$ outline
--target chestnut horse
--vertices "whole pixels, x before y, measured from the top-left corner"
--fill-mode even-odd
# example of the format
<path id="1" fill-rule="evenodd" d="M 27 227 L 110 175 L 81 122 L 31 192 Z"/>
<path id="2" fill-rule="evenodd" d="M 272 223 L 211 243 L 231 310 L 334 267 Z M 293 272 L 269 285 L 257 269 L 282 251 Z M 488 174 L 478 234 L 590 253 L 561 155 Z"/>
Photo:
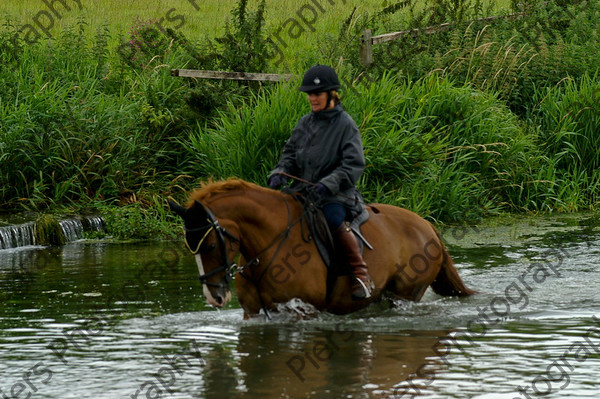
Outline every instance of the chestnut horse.
<path id="1" fill-rule="evenodd" d="M 308 240 L 301 205 L 289 195 L 240 180 L 228 180 L 223 182 L 211 183 L 192 193 L 186 208 L 169 201 L 172 210 L 183 218 L 185 227 L 185 244 L 195 256 L 203 286 L 203 291 L 209 304 L 220 308 L 231 299 L 230 283 L 234 273 L 236 292 L 246 318 L 258 315 L 262 308 L 272 310 L 279 304 L 298 298 L 318 309 L 337 314 L 345 314 L 363 308 L 386 292 L 400 298 L 418 301 L 429 286 L 439 295 L 467 296 L 476 293 L 464 285 L 435 228 L 429 222 L 412 212 L 395 206 L 376 204 L 377 214 L 370 209 L 370 219 L 360 227 L 365 238 L 375 249 L 365 249 L 364 258 L 375 286 L 372 297 L 357 301 L 351 299 L 351 282 L 349 276 L 342 275 L 335 280 L 329 293 L 327 285 L 327 270 L 313 240 Z M 233 263 L 239 253 L 244 263 L 240 267 Z"/>

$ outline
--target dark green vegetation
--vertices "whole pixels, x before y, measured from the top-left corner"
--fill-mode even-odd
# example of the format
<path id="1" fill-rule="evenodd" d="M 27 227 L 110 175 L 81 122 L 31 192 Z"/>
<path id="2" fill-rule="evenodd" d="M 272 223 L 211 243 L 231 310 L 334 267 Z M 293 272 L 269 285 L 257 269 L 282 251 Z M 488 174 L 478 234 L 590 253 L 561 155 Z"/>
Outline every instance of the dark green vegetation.
<path id="1" fill-rule="evenodd" d="M 66 239 L 57 219 L 51 215 L 44 214 L 37 218 L 34 229 L 35 241 L 40 245 L 50 246 L 63 245 L 66 243 Z"/>
<path id="2" fill-rule="evenodd" d="M 514 0 L 513 11 L 528 15 L 489 23 L 466 21 L 489 15 L 477 1 L 431 0 L 426 7 L 414 8 L 411 1 L 391 4 L 372 16 L 351 11 L 339 31 L 324 32 L 312 50 L 294 60 L 286 60 L 296 74 L 317 62 L 333 65 L 345 81 L 343 103 L 362 130 L 368 166 L 360 185 L 367 200 L 401 205 L 437 221 L 458 221 L 508 211 L 568 211 L 596 209 L 600 203 L 600 82 L 599 1 L 527 2 L 526 8 Z M 112 216 L 118 236 L 155 236 L 166 224 L 149 220 L 168 220 L 163 199 L 170 195 L 183 200 L 185 191 L 195 187 L 200 179 L 238 176 L 264 185 L 266 173 L 277 161 L 281 148 L 298 118 L 309 110 L 304 97 L 296 91 L 297 81 L 279 85 L 187 80 L 170 77 L 170 68 L 184 68 L 284 72 L 268 55 L 274 49 L 265 28 L 262 4 L 254 11 L 240 0 L 224 36 L 210 41 L 194 42 L 172 29 L 159 30 L 150 22 L 137 22 L 135 28 L 120 38 L 110 37 L 106 28 L 91 33 L 83 21 L 53 38 L 29 45 L 13 33 L 19 28 L 8 23 L 0 29 L 0 206 L 1 210 L 96 207 Z M 454 20 L 454 28 L 432 35 L 412 35 L 398 41 L 375 46 L 374 65 L 365 71 L 358 61 L 359 38 L 366 26 L 379 34 L 406 28 L 423 27 Z M 118 221 L 132 221 L 124 227 Z"/>

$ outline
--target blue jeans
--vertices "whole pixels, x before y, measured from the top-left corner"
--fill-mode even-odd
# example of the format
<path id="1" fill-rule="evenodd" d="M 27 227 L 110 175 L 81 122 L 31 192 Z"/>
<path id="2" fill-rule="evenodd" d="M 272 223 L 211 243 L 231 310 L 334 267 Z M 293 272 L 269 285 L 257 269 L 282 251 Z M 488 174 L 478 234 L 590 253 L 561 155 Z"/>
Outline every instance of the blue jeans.
<path id="1" fill-rule="evenodd" d="M 346 217 L 346 208 L 342 204 L 333 202 L 332 203 L 328 203 L 323 206 L 322 209 L 328 225 L 331 232 L 333 232 L 345 221 Z"/>

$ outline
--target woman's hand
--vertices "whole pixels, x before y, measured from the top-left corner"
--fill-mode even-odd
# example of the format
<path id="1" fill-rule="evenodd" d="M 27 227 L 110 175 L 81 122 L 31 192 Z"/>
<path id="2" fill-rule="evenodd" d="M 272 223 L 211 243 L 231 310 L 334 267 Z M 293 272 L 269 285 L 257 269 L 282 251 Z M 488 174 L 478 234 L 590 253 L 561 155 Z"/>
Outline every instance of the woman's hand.
<path id="1" fill-rule="evenodd" d="M 287 183 L 287 178 L 283 176 L 277 174 L 270 177 L 267 183 L 269 187 L 276 190 Z"/>
<path id="2" fill-rule="evenodd" d="M 318 182 L 314 187 L 313 185 L 312 191 L 319 195 L 321 197 L 325 197 L 329 195 L 330 195 L 330 193 L 326 186 L 322 183 Z"/>

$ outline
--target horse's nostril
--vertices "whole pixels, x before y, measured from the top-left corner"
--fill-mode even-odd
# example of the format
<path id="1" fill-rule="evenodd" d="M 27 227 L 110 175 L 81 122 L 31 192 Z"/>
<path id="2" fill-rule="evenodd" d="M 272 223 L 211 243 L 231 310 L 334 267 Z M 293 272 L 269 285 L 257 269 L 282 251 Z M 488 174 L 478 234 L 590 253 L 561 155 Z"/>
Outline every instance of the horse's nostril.
<path id="1" fill-rule="evenodd" d="M 219 305 L 222 305 L 223 303 L 223 298 L 220 296 L 216 296 L 215 300 L 216 300 Z"/>

